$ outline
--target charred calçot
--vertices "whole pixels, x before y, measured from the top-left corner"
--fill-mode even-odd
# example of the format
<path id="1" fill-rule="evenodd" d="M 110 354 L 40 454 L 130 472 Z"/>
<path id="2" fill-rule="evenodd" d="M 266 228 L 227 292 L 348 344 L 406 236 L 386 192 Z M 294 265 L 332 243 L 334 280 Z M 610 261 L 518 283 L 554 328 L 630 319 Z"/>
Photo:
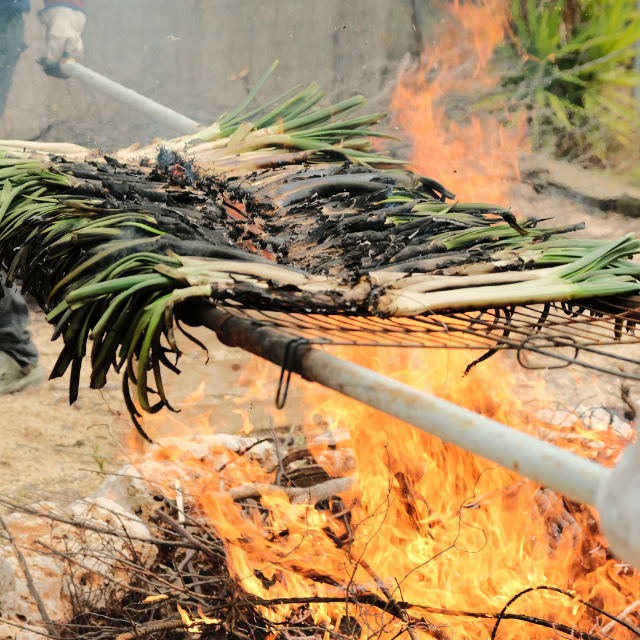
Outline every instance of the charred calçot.
<path id="1" fill-rule="evenodd" d="M 291 166 L 250 172 L 197 168 L 173 151 L 163 149 L 154 161 L 131 165 L 109 157 L 89 163 L 53 162 L 0 158 L 0 256 L 10 282 L 20 279 L 24 290 L 34 295 L 65 344 L 51 377 L 59 377 L 71 368 L 70 400 L 76 400 L 84 355 L 91 356 L 91 388 L 103 387 L 111 369 L 122 373 L 124 397 L 132 416 L 170 406 L 163 387 L 162 368 L 175 370 L 179 352 L 174 333 L 182 303 L 191 298 L 206 298 L 232 305 L 295 313 L 409 315 L 452 309 L 485 308 L 540 300 L 540 292 L 528 285 L 516 284 L 556 272 L 546 267 L 576 264 L 575 282 L 556 277 L 545 284 L 544 302 L 602 291 L 601 276 L 607 277 L 607 292 L 625 293 L 639 289 L 626 258 L 638 250 L 638 241 L 625 237 L 610 247 L 599 241 L 569 241 L 561 236 L 581 225 L 539 228 L 536 218 L 516 219 L 510 211 L 491 204 L 453 202 L 454 195 L 439 183 L 401 168 L 379 169 L 348 162 Z M 598 282 L 581 284 L 582 270 L 598 269 Z M 615 272 L 600 273 L 611 265 Z"/>
<path id="2" fill-rule="evenodd" d="M 261 231 L 252 240 L 253 244 L 275 252 L 279 261 L 294 264 L 311 273 L 345 276 L 388 268 L 396 262 L 404 263 L 407 271 L 424 273 L 441 271 L 443 263 L 448 266 L 491 261 L 491 252 L 485 250 L 514 240 L 530 242 L 543 233 L 555 235 L 581 228 L 576 225 L 541 231 L 536 228 L 537 220 L 533 218 L 517 223 L 511 212 L 492 205 L 446 203 L 445 199 L 456 197 L 435 181 L 399 170 L 392 173 L 345 164 L 317 169 L 313 167 L 256 172 L 247 177 L 231 175 L 213 178 L 212 185 L 228 199 L 245 204 L 249 222 Z M 458 258 L 451 262 L 425 263 L 432 255 L 451 252 L 463 248 L 466 260 Z M 461 232 L 488 230 L 465 238 Z M 524 262 L 514 261 L 510 268 L 523 268 Z"/>

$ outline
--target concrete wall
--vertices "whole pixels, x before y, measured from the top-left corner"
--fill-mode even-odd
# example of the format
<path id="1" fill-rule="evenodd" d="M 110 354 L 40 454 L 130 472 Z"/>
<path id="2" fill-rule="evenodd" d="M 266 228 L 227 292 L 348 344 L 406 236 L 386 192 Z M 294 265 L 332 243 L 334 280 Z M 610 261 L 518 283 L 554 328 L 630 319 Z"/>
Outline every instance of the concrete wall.
<path id="1" fill-rule="evenodd" d="M 388 97 L 390 78 L 394 77 L 400 59 L 407 51 L 418 52 L 430 28 L 428 0 L 86 0 L 88 20 L 84 35 L 86 53 L 83 64 L 203 123 L 213 121 L 221 112 L 234 106 L 273 60 L 280 59 L 280 65 L 258 101 L 274 97 L 292 85 L 317 81 L 332 101 L 360 92 L 383 104 Z M 170 137 L 174 134 L 81 84 L 46 77 L 35 61 L 43 54 L 44 29 L 36 17 L 42 0 L 32 0 L 33 12 L 26 17 L 26 41 L 29 47 L 20 59 L 4 117 L 0 120 L 0 138 L 59 140 L 105 147 L 127 146 L 139 139 L 146 143 L 156 136 Z M 231 79 L 247 65 L 247 77 Z"/>

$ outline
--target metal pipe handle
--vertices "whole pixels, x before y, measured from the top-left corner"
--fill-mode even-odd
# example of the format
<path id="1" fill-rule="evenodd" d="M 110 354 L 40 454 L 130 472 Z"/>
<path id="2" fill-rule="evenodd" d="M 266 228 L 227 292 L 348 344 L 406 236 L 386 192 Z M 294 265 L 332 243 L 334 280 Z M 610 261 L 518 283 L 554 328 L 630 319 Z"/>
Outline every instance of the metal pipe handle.
<path id="1" fill-rule="evenodd" d="M 176 131 L 181 135 L 196 134 L 203 127 L 199 123 L 121 85 L 80 64 L 71 58 L 65 58 L 60 63 L 61 70 L 67 76 L 79 80 L 152 119 Z"/>

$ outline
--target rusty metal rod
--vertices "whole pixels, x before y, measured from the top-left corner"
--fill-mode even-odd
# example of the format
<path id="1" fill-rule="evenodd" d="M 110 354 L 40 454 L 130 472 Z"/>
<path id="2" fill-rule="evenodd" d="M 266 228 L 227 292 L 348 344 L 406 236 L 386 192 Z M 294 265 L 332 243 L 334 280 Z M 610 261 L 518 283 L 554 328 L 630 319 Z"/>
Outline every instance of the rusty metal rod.
<path id="1" fill-rule="evenodd" d="M 312 346 L 301 345 L 287 363 L 288 368 L 307 380 L 316 382 L 414 426 L 441 439 L 517 472 L 578 502 L 594 505 L 597 492 L 610 475 L 610 469 L 444 400 L 423 393 L 368 369 L 340 359 Z M 182 315 L 183 321 L 193 326 L 204 326 L 214 331 L 222 343 L 232 347 L 239 347 L 281 366 L 285 363 L 285 353 L 291 355 L 291 338 L 272 328 L 251 320 L 232 315 L 223 309 L 212 305 L 198 303 L 191 306 Z"/>

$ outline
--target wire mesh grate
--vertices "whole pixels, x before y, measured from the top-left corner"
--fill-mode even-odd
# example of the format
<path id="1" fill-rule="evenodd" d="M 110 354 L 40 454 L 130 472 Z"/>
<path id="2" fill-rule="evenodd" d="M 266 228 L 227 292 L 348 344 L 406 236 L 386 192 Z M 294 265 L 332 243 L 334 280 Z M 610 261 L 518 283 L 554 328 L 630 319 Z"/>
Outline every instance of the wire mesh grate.
<path id="1" fill-rule="evenodd" d="M 576 364 L 611 375 L 640 380 L 640 338 L 635 331 L 636 323 L 640 323 L 640 296 L 623 298 L 619 297 L 570 303 L 510 307 L 488 310 L 417 316 L 409 318 L 384 318 L 356 315 L 330 315 L 291 313 L 238 306 L 226 306 L 227 311 L 276 330 L 293 340 L 319 345 L 413 348 L 470 349 L 487 351 L 516 350 L 519 363 L 527 369 L 556 368 Z"/>

